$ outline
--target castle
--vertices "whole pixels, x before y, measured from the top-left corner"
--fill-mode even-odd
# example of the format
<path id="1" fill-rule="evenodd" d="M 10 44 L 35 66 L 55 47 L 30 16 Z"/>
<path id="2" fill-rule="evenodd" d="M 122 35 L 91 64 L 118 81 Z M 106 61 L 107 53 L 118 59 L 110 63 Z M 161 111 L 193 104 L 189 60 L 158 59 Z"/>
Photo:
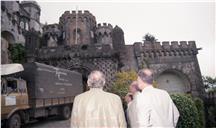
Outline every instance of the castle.
<path id="1" fill-rule="evenodd" d="M 21 1 L 23 2 L 15 1 L 1 1 L 1 59 L 1 63 L 9 63 L 10 61 L 8 58 L 8 49 L 10 44 L 20 43 L 21 44 L 25 45 L 25 35 L 28 31 L 33 30 L 37 31 L 41 33 L 42 31 L 42 26 L 40 22 L 40 14 L 41 10 L 39 6 L 36 2 L 32 1 Z"/>
<path id="2" fill-rule="evenodd" d="M 136 42 L 132 45 L 126 45 L 124 39 L 124 31 L 118 26 L 113 27 L 112 25 L 107 23 L 97 24 L 95 16 L 88 11 L 71 11 L 66 11 L 60 16 L 58 24 L 49 24 L 42 27 L 43 31 L 41 32 L 35 29 L 28 30 L 28 31 L 25 35 L 25 44 L 27 52 L 27 62 L 35 61 L 71 70 L 75 70 L 82 73 L 85 82 L 89 73 L 93 70 L 97 69 L 102 71 L 106 76 L 106 88 L 109 89 L 112 84 L 115 77 L 115 73 L 119 71 L 132 70 L 138 71 L 139 69 L 147 67 L 152 69 L 154 73 L 154 79 L 158 82 L 158 87 L 166 90 L 169 92 L 175 92 L 190 93 L 195 96 L 202 96 L 204 92 L 203 87 L 201 74 L 197 58 L 199 48 L 196 47 L 195 41 L 175 41 L 151 42 L 145 41 L 144 43 L 140 42 Z"/>

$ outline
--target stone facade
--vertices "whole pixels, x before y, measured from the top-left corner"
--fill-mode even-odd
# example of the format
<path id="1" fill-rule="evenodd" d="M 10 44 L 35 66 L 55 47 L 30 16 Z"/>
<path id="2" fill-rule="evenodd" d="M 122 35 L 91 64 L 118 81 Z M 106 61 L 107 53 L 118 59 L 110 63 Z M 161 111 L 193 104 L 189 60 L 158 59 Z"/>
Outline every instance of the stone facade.
<path id="1" fill-rule="evenodd" d="M 39 6 L 36 2 L 32 1 L 21 1 L 23 2 L 15 1 L 1 1 L 1 42 L 2 46 L 8 46 L 6 47 L 1 47 L 1 54 L 3 58 L 1 62 L 2 64 L 5 63 L 10 63 L 8 48 L 12 45 L 16 43 L 21 43 L 19 44 L 25 45 L 25 33 L 26 33 L 30 30 L 34 30 L 40 32 L 42 32 L 40 21 L 40 11 L 41 11 Z"/>
<path id="2" fill-rule="evenodd" d="M 196 96 L 202 96 L 204 92 L 201 75 L 197 59 L 198 49 L 196 46 L 195 41 L 181 41 L 179 42 L 175 41 L 167 42 L 169 41 L 159 42 L 151 42 L 145 41 L 144 43 L 136 42 L 132 45 L 125 45 L 124 38 L 124 32 L 120 27 L 116 26 L 113 29 L 112 25 L 105 23 L 96 25 L 95 17 L 88 11 L 80 12 L 76 13 L 75 11 L 70 12 L 66 11 L 60 18 L 59 24 L 44 25 L 43 32 L 42 42 L 38 41 L 31 44 L 41 44 L 31 48 L 38 49 L 28 57 L 29 61 L 37 61 L 51 65 L 72 70 L 75 70 L 82 73 L 85 82 L 89 73 L 93 70 L 98 69 L 105 73 L 107 82 L 106 84 L 106 88 L 111 88 L 116 72 L 124 70 L 133 70 L 137 71 L 140 69 L 147 67 L 152 69 L 154 73 L 154 79 L 157 81 L 158 87 L 166 90 L 170 92 L 177 92 L 190 93 Z M 35 40 L 31 33 L 27 38 L 35 42 Z M 77 37 L 76 32 L 80 34 L 78 40 Z M 31 54 L 33 50 L 29 50 Z"/>
<path id="3" fill-rule="evenodd" d="M 171 41 L 171 45 L 168 41 L 164 41 L 161 45 L 160 42 L 150 43 L 152 42 L 144 42 L 144 44 L 140 43 L 135 43 L 134 46 L 135 57 L 137 61 L 138 68 L 141 68 L 146 66 L 150 68 L 154 71 L 154 75 L 155 79 L 158 83 L 158 87 L 160 88 L 164 88 L 169 91 L 172 92 L 182 92 L 191 93 L 195 95 L 200 95 L 197 93 L 204 93 L 201 74 L 198 63 L 196 55 L 198 54 L 198 50 L 199 50 L 196 46 L 195 41 L 187 41 L 189 42 L 183 41 L 178 42 L 176 41 Z M 172 74 L 173 78 L 170 76 Z"/>
<path id="4" fill-rule="evenodd" d="M 41 30 L 40 17 L 40 7 L 34 2 L 25 1 L 20 3 L 15 1 L 9 2 L 1 1 L 2 11 L 1 21 L 2 29 L 2 57 L 5 62 L 1 63 L 10 63 L 7 56 L 3 55 L 7 53 L 8 46 L 16 42 L 21 42 L 26 46 L 27 60 L 29 62 L 35 61 L 71 70 L 75 70 L 82 73 L 84 83 L 85 84 L 89 73 L 93 70 L 101 70 L 106 76 L 106 88 L 109 89 L 111 87 L 115 77 L 115 73 L 119 71 L 132 70 L 138 71 L 140 69 L 148 67 L 152 69 L 154 73 L 154 78 L 157 82 L 158 87 L 166 90 L 170 92 L 177 92 L 190 93 L 196 96 L 203 96 L 204 91 L 203 87 L 201 74 L 197 58 L 198 50 L 194 41 L 178 41 L 150 42 L 136 42 L 132 45 L 125 45 L 123 30 L 118 26 L 113 27 L 112 25 L 107 23 L 97 24 L 95 16 L 88 11 L 71 11 L 73 12 L 66 11 L 60 16 L 58 24 L 52 24 L 44 25 Z M 87 87 L 84 85 L 84 90 Z"/>

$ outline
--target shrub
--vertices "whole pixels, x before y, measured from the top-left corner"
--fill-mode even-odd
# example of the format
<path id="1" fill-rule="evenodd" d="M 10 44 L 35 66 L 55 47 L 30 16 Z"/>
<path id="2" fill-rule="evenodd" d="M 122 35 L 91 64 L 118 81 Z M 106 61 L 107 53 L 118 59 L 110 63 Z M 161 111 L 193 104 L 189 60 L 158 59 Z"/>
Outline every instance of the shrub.
<path id="1" fill-rule="evenodd" d="M 12 62 L 15 63 L 24 63 L 25 61 L 26 54 L 25 53 L 25 47 L 21 44 L 18 43 L 10 45 L 9 49 L 11 57 Z"/>
<path id="2" fill-rule="evenodd" d="M 203 128 L 205 127 L 205 118 L 204 105 L 203 100 L 197 97 L 196 97 L 194 98 L 193 99 L 193 100 L 195 104 L 198 111 L 199 125 L 198 127 Z"/>
<path id="3" fill-rule="evenodd" d="M 207 126 L 210 127 L 215 127 L 216 125 L 216 107 L 214 106 L 209 106 L 207 109 L 208 118 L 207 116 L 208 123 Z"/>
<path id="4" fill-rule="evenodd" d="M 116 77 L 113 85 L 110 91 L 113 93 L 117 94 L 118 95 L 122 98 L 128 93 L 128 88 L 129 86 L 132 82 L 133 81 L 137 79 L 137 75 L 135 71 L 131 70 L 132 71 L 126 71 L 118 72 L 116 75 Z"/>
<path id="5" fill-rule="evenodd" d="M 191 98 L 186 95 L 182 94 L 172 94 L 171 97 L 172 99 L 179 111 L 180 115 L 177 125 L 177 128 L 197 128 L 201 127 L 199 125 L 199 116 L 198 111 L 194 102 Z"/>

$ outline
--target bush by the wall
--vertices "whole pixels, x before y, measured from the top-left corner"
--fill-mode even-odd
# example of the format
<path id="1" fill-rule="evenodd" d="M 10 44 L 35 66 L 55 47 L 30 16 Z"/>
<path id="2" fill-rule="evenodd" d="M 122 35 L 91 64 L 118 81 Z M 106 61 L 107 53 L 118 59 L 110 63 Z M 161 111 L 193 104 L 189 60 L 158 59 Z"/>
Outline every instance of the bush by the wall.
<path id="1" fill-rule="evenodd" d="M 204 128 L 205 126 L 205 116 L 204 105 L 203 100 L 197 97 L 196 97 L 194 98 L 193 99 L 193 100 L 195 104 L 198 111 L 198 116 L 199 114 L 198 118 L 199 116 L 199 126 L 197 127 Z"/>
<path id="2" fill-rule="evenodd" d="M 172 94 L 171 97 L 172 99 L 179 111 L 180 115 L 177 125 L 177 128 L 200 128 L 199 121 L 199 116 L 197 108 L 193 100 L 187 96 L 182 94 Z"/>
<path id="3" fill-rule="evenodd" d="M 216 107 L 214 106 L 208 106 L 207 109 L 207 116 L 208 114 L 207 121 L 208 121 L 206 125 L 208 126 L 206 127 L 215 127 L 216 125 Z"/>
<path id="4" fill-rule="evenodd" d="M 118 95 L 122 98 L 125 97 L 128 92 L 128 88 L 131 83 L 135 80 L 137 79 L 137 75 L 135 71 L 131 70 L 132 71 L 125 71 L 119 72 L 116 74 L 114 82 L 112 87 L 110 91 L 113 93 L 117 94 Z"/>
<path id="5" fill-rule="evenodd" d="M 26 54 L 25 49 L 25 47 L 21 44 L 18 43 L 10 45 L 9 49 L 12 62 L 15 63 L 24 63 L 25 61 Z"/>

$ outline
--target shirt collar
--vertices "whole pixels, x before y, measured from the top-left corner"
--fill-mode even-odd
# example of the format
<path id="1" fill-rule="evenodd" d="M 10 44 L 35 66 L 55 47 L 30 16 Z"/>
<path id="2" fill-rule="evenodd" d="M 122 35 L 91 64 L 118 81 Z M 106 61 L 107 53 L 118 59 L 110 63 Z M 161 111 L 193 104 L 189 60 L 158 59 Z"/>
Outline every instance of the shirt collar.
<path id="1" fill-rule="evenodd" d="M 103 88 L 90 88 L 91 91 L 97 91 L 98 90 L 103 91 Z"/>
<path id="2" fill-rule="evenodd" d="M 153 86 L 149 86 L 145 87 L 142 91 L 142 93 L 147 91 L 153 89 Z"/>

